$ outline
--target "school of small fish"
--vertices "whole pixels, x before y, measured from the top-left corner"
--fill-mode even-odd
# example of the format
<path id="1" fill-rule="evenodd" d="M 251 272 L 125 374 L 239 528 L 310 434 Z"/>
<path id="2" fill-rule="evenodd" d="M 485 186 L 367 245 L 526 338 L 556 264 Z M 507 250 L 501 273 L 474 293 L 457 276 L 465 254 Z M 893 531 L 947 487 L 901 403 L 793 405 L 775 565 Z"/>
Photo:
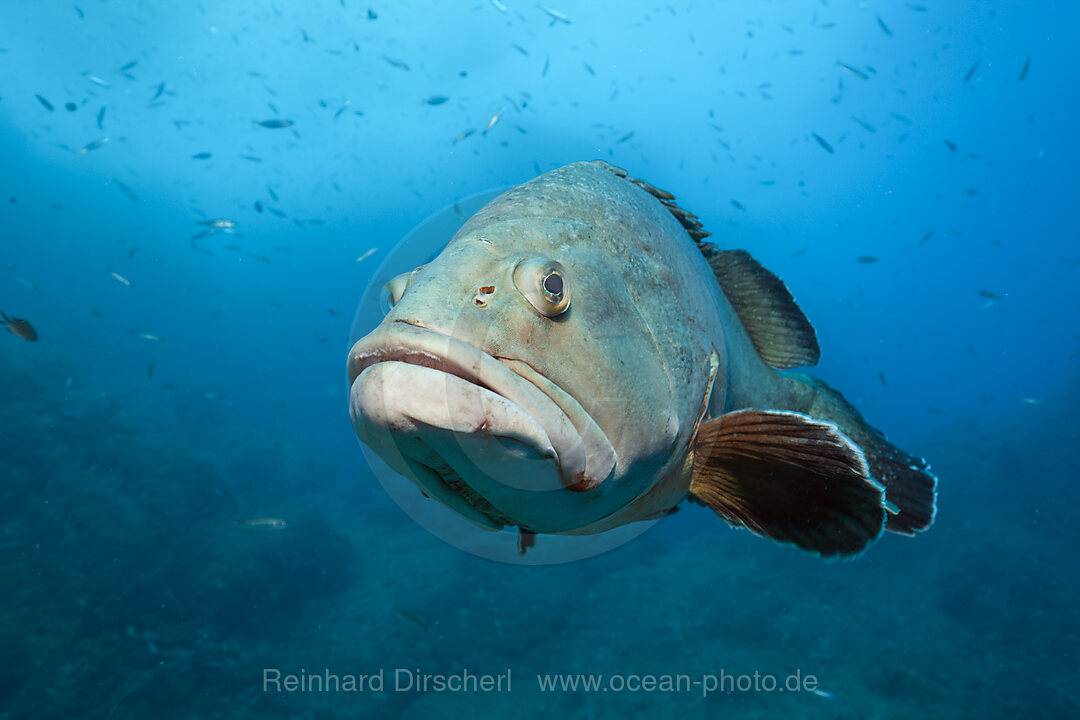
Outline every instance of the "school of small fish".
<path id="1" fill-rule="evenodd" d="M 187 135 L 209 122 L 189 112 L 191 80 L 160 67 L 149 50 L 131 50 L 131 55 L 73 70 L 65 82 L 22 94 L 27 109 L 57 125 L 57 147 L 86 167 L 130 149 L 132 119 L 168 113 L 161 121 L 185 137 L 159 151 L 211 173 L 242 162 L 275 171 L 272 154 L 278 146 L 297 146 L 306 135 L 339 126 L 363 134 L 379 104 L 356 92 L 327 93 L 303 102 L 289 102 L 272 72 L 246 67 L 241 74 L 265 98 L 227 122 L 252 139 L 234 148 L 206 136 L 199 143 Z M 509 30 L 494 42 L 515 66 L 544 82 L 585 83 L 609 102 L 633 87 L 615 82 L 605 64 L 594 53 L 597 41 L 577 42 L 564 54 L 545 49 L 540 33 L 576 33 L 588 25 L 577 5 L 522 4 L 491 0 L 471 6 L 470 12 L 494 14 Z M 475 68 L 456 68 L 446 77 L 414 87 L 411 112 L 447 128 L 444 143 L 449 152 L 507 145 L 531 130 L 533 104 L 542 96 L 538 88 L 478 92 L 468 85 Z M 194 207 L 187 242 L 192 251 L 209 258 L 225 256 L 256 267 L 277 262 L 290 246 L 257 247 L 253 218 L 289 224 L 298 231 L 317 232 L 327 221 L 296 207 L 281 176 L 267 175 L 273 182 L 253 188 L 243 203 Z M 841 124 L 807 123 L 792 140 L 817 164 L 849 162 L 855 150 L 892 132 L 898 145 L 915 135 L 923 121 L 901 107 L 878 113 L 848 104 Z M 322 32 L 296 27 L 295 42 L 336 55 L 358 57 L 382 90 L 409 78 L 430 77 L 432 68 L 405 43 L 353 40 L 343 46 L 327 47 Z M 947 73 L 953 88 L 971 90 L 992 82 L 1019 84 L 1038 78 L 1041 60 L 1025 51 L 1006 61 L 982 51 L 958 57 Z M 859 88 L 879 88 L 889 75 L 872 53 L 849 48 L 827 52 L 810 71 L 832 86 L 832 103 L 845 101 Z M 858 31 L 883 43 L 901 43 L 911 30 L 902 13 L 932 17 L 931 6 L 911 2 L 870 11 Z M 595 124 L 597 154 L 637 151 L 653 142 L 648 128 L 636 127 L 630 118 L 612 116 L 607 122 Z M 716 134 L 716 147 L 707 150 L 713 161 L 739 162 L 742 139 L 732 136 L 719 105 L 700 118 L 679 118 L 679 124 L 697 122 Z M 926 140 L 926 152 L 947 163 L 979 161 L 978 142 L 954 129 Z M 785 91 L 781 80 L 757 77 L 743 83 L 725 69 L 726 79 L 716 85 L 735 96 L 769 100 Z M 153 191 L 135 174 L 113 169 L 105 182 L 135 210 Z M 869 276 L 896 266 L 898 257 L 871 246 L 848 255 Z M 981 288 L 969 290 L 970 309 L 991 316 L 1009 304 L 1005 287 L 997 292 Z M 805 29 L 789 21 L 776 28 L 794 39 L 808 31 L 827 32 L 838 28 L 821 7 L 813 12 Z M 915 232 L 910 246 L 932 249 L 960 235 L 944 224 Z M 138 264 L 102 268 L 123 289 L 145 287 Z M 745 218 L 761 212 L 762 202 L 740 190 L 721 201 Z M 35 342 L 39 336 L 30 321 L 0 313 L 3 327 L 17 338 Z M 386 21 L 371 7 L 356 16 L 378 28 Z M 811 49 L 792 44 L 784 54 L 805 63 Z M 378 252 L 378 246 L 349 252 L 360 265 Z M 33 279 L 12 275 L 11 281 L 32 292 L 39 289 Z M 131 333 L 142 341 L 161 342 L 161 336 L 141 330 Z M 967 187 L 965 197 L 986 203 L 977 187 Z M 762 188 L 774 187 L 778 181 L 767 176 L 757 181 Z M 77 22 L 96 12 L 76 7 Z M 128 260 L 136 258 L 139 246 L 124 247 Z M 343 182 L 333 181 L 327 189 L 344 194 Z M 753 167 L 764 167 L 763 158 L 753 155 Z M 665 5 L 663 11 L 677 17 L 679 9 Z M 804 247 L 790 253 L 795 258 L 810 250 Z M 883 374 L 878 372 L 881 387 L 890 387 Z M 527 28 L 529 32 L 513 34 L 513 27 Z M 691 33 L 687 42 L 700 45 Z"/>

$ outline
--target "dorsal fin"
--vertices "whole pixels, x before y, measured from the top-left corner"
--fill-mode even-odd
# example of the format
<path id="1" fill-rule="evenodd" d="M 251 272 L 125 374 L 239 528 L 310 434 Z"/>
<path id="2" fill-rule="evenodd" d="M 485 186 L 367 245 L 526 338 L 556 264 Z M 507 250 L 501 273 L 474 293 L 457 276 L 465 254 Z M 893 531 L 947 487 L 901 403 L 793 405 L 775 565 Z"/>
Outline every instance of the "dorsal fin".
<path id="1" fill-rule="evenodd" d="M 601 160 L 592 162 L 629 181 L 657 198 L 681 224 L 708 261 L 718 280 L 725 295 L 732 304 L 759 354 L 768 365 L 783 369 L 814 365 L 818 362 L 820 353 L 813 327 L 795 302 L 790 292 L 778 277 L 763 267 L 744 250 L 721 251 L 713 244 L 701 241 L 710 236 L 696 216 L 677 205 L 672 194 L 631 176 L 623 169 Z"/>
<path id="2" fill-rule="evenodd" d="M 703 225 L 695 215 L 687 211 L 676 204 L 674 195 L 637 178 L 632 177 L 623 169 L 601 160 L 595 160 L 591 162 L 608 170 L 619 177 L 624 178 L 657 198 L 681 224 L 696 244 L 712 234 L 704 230 Z"/>
<path id="3" fill-rule="evenodd" d="M 721 250 L 707 243 L 702 245 L 703 253 L 762 359 L 770 366 L 783 369 L 814 365 L 819 361 L 820 353 L 814 329 L 783 282 L 743 250 Z"/>

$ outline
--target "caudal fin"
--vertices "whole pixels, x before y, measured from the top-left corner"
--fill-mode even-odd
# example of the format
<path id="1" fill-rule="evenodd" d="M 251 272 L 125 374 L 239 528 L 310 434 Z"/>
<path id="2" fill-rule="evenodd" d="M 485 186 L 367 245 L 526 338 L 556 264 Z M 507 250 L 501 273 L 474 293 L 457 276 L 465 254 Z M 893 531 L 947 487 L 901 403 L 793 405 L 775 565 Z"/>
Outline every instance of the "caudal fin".
<path id="1" fill-rule="evenodd" d="M 885 487 L 886 499 L 889 504 L 885 530 L 910 536 L 929 527 L 933 522 L 936 511 L 936 479 L 925 460 L 908 454 L 888 441 L 880 431 L 870 425 L 854 407 L 837 391 L 822 381 L 803 373 L 791 372 L 784 374 L 792 381 L 801 383 L 814 391 L 810 405 L 799 410 L 817 419 L 835 423 L 843 433 L 861 448 L 867 460 L 871 476 Z"/>

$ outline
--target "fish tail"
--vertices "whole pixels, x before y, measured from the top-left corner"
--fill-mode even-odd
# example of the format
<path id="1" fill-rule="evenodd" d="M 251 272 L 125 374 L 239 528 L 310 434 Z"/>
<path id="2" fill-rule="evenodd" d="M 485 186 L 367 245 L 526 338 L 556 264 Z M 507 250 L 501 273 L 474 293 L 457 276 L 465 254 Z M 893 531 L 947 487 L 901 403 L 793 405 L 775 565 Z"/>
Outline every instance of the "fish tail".
<path id="1" fill-rule="evenodd" d="M 864 452 L 872 477 L 884 486 L 889 507 L 885 530 L 910 536 L 929 527 L 933 522 L 936 512 L 936 479 L 925 460 L 911 455 L 889 442 L 884 434 L 869 424 L 856 409 L 837 391 L 818 379 L 800 372 L 784 372 L 785 379 L 796 386 L 797 394 L 802 397 L 804 406 L 796 409 L 816 419 L 833 423 Z"/>

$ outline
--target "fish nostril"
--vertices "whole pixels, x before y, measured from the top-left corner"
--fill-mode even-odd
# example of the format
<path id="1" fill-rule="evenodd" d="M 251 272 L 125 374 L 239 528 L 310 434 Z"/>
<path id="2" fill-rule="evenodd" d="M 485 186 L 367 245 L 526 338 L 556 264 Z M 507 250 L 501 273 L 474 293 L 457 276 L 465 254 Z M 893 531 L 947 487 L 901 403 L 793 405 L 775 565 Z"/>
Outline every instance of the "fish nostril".
<path id="1" fill-rule="evenodd" d="M 495 292 L 495 286 L 491 285 L 481 286 L 473 299 L 473 304 L 480 308 L 485 308 L 490 298 Z"/>

